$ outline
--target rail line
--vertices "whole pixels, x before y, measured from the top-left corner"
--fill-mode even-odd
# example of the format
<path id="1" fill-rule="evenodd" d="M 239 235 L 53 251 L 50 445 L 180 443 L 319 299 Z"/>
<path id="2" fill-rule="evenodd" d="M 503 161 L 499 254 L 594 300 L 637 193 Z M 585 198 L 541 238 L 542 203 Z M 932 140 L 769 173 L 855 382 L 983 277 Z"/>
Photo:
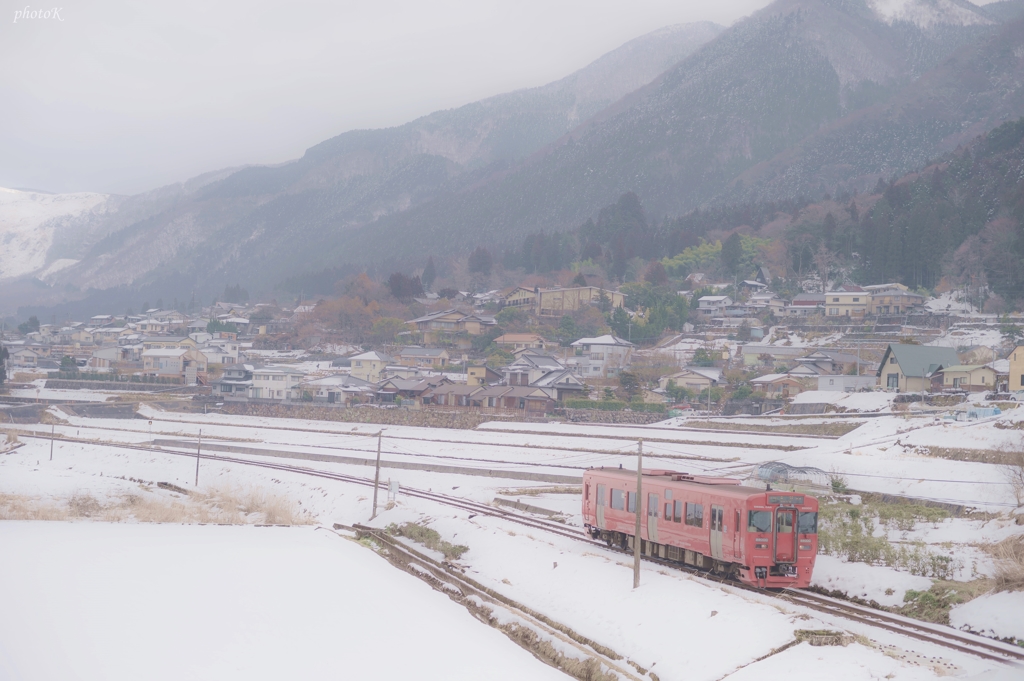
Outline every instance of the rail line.
<path id="1" fill-rule="evenodd" d="M 948 628 L 942 628 L 900 616 L 801 590 L 787 590 L 780 593 L 772 592 L 722 578 L 707 572 L 665 560 L 644 556 L 645 560 L 702 577 L 707 580 L 784 600 L 811 609 L 908 636 L 916 639 L 990 660 L 1024 666 L 1024 649 Z M 473 515 L 484 515 L 504 519 L 524 526 L 600 547 L 605 547 L 604 543 L 593 540 L 580 528 L 527 516 L 515 512 L 459 497 L 403 486 L 403 494 L 461 509 Z M 199 458 L 218 462 L 252 466 L 372 487 L 375 483 L 371 479 L 307 467 L 264 461 L 212 455 L 199 453 Z M 197 454 L 127 443 L 112 443 L 76 438 L 62 437 L 60 441 L 103 446 L 192 458 Z M 49 440 L 48 436 L 37 434 L 21 434 L 22 437 Z"/>

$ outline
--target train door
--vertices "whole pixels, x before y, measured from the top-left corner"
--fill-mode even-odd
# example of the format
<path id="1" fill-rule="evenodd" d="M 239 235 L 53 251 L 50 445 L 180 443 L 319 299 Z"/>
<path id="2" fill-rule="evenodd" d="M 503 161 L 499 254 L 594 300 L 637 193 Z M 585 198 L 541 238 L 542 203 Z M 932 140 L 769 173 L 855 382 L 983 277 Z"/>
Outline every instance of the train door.
<path id="1" fill-rule="evenodd" d="M 735 521 L 732 530 L 732 554 L 734 558 L 740 556 L 740 534 L 741 512 L 737 509 L 735 512 Z"/>
<path id="2" fill-rule="evenodd" d="M 658 525 L 659 499 L 658 494 L 648 494 L 647 519 L 647 540 L 655 543 L 660 543 L 658 536 Z"/>
<path id="3" fill-rule="evenodd" d="M 596 487 L 596 509 L 597 527 L 602 530 L 606 529 L 605 512 L 605 506 L 607 502 L 606 497 L 606 486 L 602 484 L 598 484 Z"/>
<path id="4" fill-rule="evenodd" d="M 792 508 L 778 508 L 776 512 L 775 531 L 775 563 L 794 563 L 796 559 L 796 536 L 795 532 L 796 510 Z"/>
<path id="5" fill-rule="evenodd" d="M 719 560 L 723 560 L 722 551 L 722 543 L 724 509 L 720 506 L 711 505 L 711 520 L 710 541 L 712 558 Z"/>

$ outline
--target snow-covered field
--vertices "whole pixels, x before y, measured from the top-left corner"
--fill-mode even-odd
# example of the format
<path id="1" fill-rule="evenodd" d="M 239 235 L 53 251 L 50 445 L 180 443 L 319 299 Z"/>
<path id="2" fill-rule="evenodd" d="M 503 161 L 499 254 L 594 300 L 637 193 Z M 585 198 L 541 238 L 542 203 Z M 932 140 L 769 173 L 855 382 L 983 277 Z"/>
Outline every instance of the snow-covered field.
<path id="1" fill-rule="evenodd" d="M 94 445 L 56 441 L 51 464 L 48 441 L 24 437 L 24 446 L 0 457 L 0 495 L 18 495 L 20 503 L 65 510 L 70 499 L 92 498 L 99 511 L 73 522 L 0 521 L 0 544 L 13 559 L 0 563 L 0 677 L 61 678 L 69 663 L 55 658 L 33 676 L 30 652 L 49 644 L 44 624 L 67 611 L 67 622 L 54 626 L 70 659 L 81 661 L 74 678 L 138 678 L 138 659 L 164 659 L 169 676 L 192 678 L 293 677 L 422 678 L 504 678 L 503 673 L 474 665 L 488 659 L 518 678 L 547 678 L 553 671 L 451 602 L 363 548 L 322 529 L 135 524 L 131 511 L 136 497 L 155 503 L 186 503 L 184 497 L 154 485 L 160 481 L 193 490 L 195 471 L 194 442 L 201 428 L 204 442 L 262 449 L 267 455 L 224 453 L 237 459 L 274 460 L 274 451 L 373 457 L 379 425 L 165 412 L 144 406 L 145 420 L 73 418 L 54 406 L 58 435 L 94 439 Z M 965 679 L 993 668 L 988 662 L 704 581 L 645 563 L 639 590 L 632 591 L 629 561 L 620 555 L 510 523 L 399 494 L 398 501 L 372 524 L 417 522 L 470 549 L 459 561 L 469 576 L 628 657 L 663 679 L 775 678 L 787 669 L 787 678 L 932 678 L 940 673 L 920 659 L 943 658 Z M 589 465 L 632 465 L 637 438 L 645 437 L 646 466 L 747 476 L 763 461 L 779 461 L 841 472 L 855 489 L 948 499 L 1003 513 L 1015 504 L 1001 472 L 994 465 L 929 458 L 906 442 L 940 432 L 942 441 L 968 443 L 1018 431 L 985 423 L 950 423 L 890 415 L 870 419 L 840 438 L 700 431 L 680 420 L 647 427 L 493 423 L 474 431 L 388 426 L 384 436 L 383 459 L 533 474 L 579 475 Z M 371 512 L 368 487 L 203 458 L 198 489 L 212 499 L 242 498 L 258 489 L 294 503 L 295 516 L 320 525 L 366 522 Z M 532 480 L 384 468 L 381 478 L 485 502 L 501 496 L 561 512 L 571 524 L 580 522 L 576 495 L 524 492 L 552 485 Z M 892 539 L 957 552 L 967 563 L 958 580 L 991 574 L 992 564 L 979 543 L 998 541 L 1024 530 L 1005 515 L 987 519 L 949 518 L 903 530 L 877 528 Z M 897 607 L 907 590 L 926 591 L 932 580 L 901 571 L 821 556 L 814 583 Z M 1024 611 L 1003 593 L 953 609 L 954 623 L 1003 635 L 1024 636 Z M 770 656 L 799 630 L 827 628 L 865 635 L 872 644 L 818 649 L 804 643 Z M 385 625 L 406 619 L 444 639 L 420 633 L 431 657 L 401 648 L 410 637 Z M 289 464 L 365 477 L 373 474 L 368 466 L 288 459 Z M 156 439 L 183 440 L 177 454 L 114 448 L 109 443 L 147 443 Z M 399 658 L 393 675 L 362 663 Z M 124 661 L 106 659 L 118 645 L 134 646 Z M 8 611 L 27 623 L 9 638 Z M 369 610 L 375 614 L 359 631 L 348 630 Z M 294 657 L 296 674 L 281 674 L 281 663 Z M 794 421 L 750 418 L 732 422 L 759 424 Z M 249 525 L 264 522 L 258 510 L 243 515 Z M 417 660 L 419 673 L 405 673 L 406 660 Z M 435 609 L 454 635 L 430 619 Z M 160 636 L 134 644 L 147 628 Z"/>

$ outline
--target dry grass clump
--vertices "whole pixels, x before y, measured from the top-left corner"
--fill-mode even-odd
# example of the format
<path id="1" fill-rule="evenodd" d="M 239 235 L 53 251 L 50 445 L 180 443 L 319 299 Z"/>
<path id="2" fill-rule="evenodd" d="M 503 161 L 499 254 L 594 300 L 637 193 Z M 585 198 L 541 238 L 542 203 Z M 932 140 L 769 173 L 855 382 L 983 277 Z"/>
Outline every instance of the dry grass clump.
<path id="1" fill-rule="evenodd" d="M 157 494 L 144 485 L 141 494 L 132 493 L 126 494 L 113 501 L 101 502 L 88 493 L 76 492 L 65 500 L 46 500 L 19 495 L 0 495 L 0 520 L 65 520 L 88 519 L 110 522 L 174 523 L 187 524 L 256 524 L 287 525 L 310 524 L 315 519 L 298 511 L 288 499 L 258 489 L 238 490 L 231 488 L 211 490 L 205 493 L 193 493 L 186 496 Z"/>
<path id="2" fill-rule="evenodd" d="M 439 533 L 432 529 L 415 523 L 404 523 L 400 526 L 392 523 L 384 530 L 389 534 L 396 536 L 403 536 L 428 548 L 443 554 L 448 560 L 456 560 L 469 550 L 469 547 L 462 545 L 454 545 L 447 541 L 442 539 Z"/>
<path id="3" fill-rule="evenodd" d="M 568 656 L 559 650 L 548 640 L 541 637 L 532 629 L 513 622 L 497 627 L 511 639 L 544 661 L 572 677 L 581 681 L 617 681 L 620 677 L 611 671 L 603 671 L 602 664 L 594 657 L 583 659 Z"/>
<path id="4" fill-rule="evenodd" d="M 1016 536 L 1005 539 L 994 546 L 991 551 L 995 559 L 996 570 L 994 582 L 996 591 L 1017 591 L 1024 590 L 1024 536 Z"/>

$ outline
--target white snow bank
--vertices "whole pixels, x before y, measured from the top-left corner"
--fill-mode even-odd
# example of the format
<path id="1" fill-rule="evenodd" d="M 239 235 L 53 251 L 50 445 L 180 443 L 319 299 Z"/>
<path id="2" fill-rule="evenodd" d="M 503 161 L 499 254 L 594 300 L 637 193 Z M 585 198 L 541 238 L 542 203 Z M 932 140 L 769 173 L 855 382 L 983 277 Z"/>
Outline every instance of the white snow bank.
<path id="1" fill-rule="evenodd" d="M 816 558 L 812 581 L 812 585 L 832 590 L 839 589 L 848 595 L 875 601 L 882 605 L 891 606 L 903 605 L 904 594 L 909 590 L 923 591 L 930 588 L 932 580 L 882 566 L 874 566 L 863 563 L 851 563 L 832 556 L 820 555 Z"/>
<path id="2" fill-rule="evenodd" d="M 352 679 L 565 679 L 496 631 L 475 620 L 466 610 L 411 576 L 389 567 L 369 550 L 327 532 L 314 529 L 38 522 L 0 522 L 0 545 L 5 546 L 0 575 L 0 679 L 40 679 Z"/>
<path id="3" fill-rule="evenodd" d="M 837 391 L 806 391 L 794 396 L 793 404 L 832 404 L 843 407 L 848 411 L 857 412 L 873 412 L 887 410 L 891 407 L 895 394 L 882 392 L 870 392 L 848 393 Z"/>
<path id="4" fill-rule="evenodd" d="M 1024 640 L 1024 592 L 1001 592 L 984 595 L 963 605 L 953 608 L 950 614 L 950 621 L 953 626 L 959 628 L 967 626 L 974 631 L 996 636 L 1002 638 L 1013 637 Z"/>

